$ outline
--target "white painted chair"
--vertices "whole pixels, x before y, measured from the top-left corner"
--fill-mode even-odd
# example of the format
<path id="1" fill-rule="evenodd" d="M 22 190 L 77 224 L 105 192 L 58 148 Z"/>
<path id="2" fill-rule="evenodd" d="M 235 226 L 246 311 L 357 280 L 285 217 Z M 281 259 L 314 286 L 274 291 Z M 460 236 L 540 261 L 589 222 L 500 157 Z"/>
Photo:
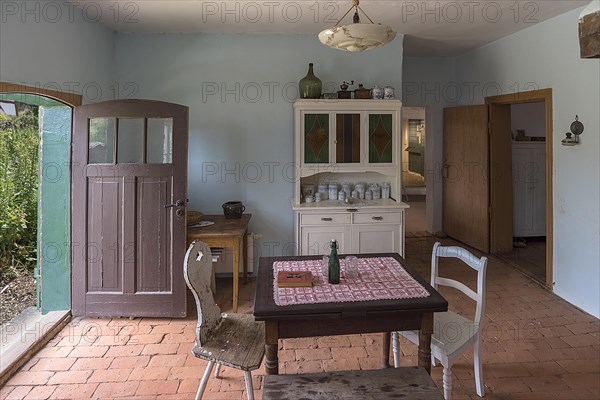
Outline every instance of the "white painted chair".
<path id="1" fill-rule="evenodd" d="M 199 241 L 194 241 L 187 250 L 184 262 L 184 277 L 188 286 L 194 295 L 198 314 L 198 321 L 196 331 L 196 343 L 192 350 L 193 355 L 209 362 L 201 380 L 196 397 L 197 400 L 202 398 L 205 389 L 214 364 L 217 364 L 216 377 L 218 377 L 220 366 L 224 365 L 244 371 L 247 396 L 249 400 L 254 400 L 251 371 L 260 368 L 265 351 L 264 326 L 263 322 L 256 322 L 252 314 L 221 314 L 221 310 L 214 300 L 211 288 L 212 258 L 210 248 L 206 243 Z"/>
<path id="2" fill-rule="evenodd" d="M 477 394 L 482 398 L 485 394 L 482 369 L 482 334 L 484 322 L 485 296 L 485 281 L 487 262 L 487 257 L 478 258 L 465 249 L 455 246 L 443 246 L 438 242 L 433 246 L 431 269 L 431 284 L 436 290 L 439 285 L 451 287 L 459 290 L 477 303 L 474 321 L 450 311 L 434 314 L 434 331 L 431 342 L 432 364 L 435 365 L 438 359 L 443 366 L 443 379 L 444 399 L 449 400 L 451 397 L 451 368 L 456 359 L 472 346 L 474 347 L 474 369 Z M 441 257 L 458 258 L 478 272 L 477 279 L 477 292 L 474 291 L 462 283 L 453 279 L 440 277 L 438 273 L 438 262 Z M 392 333 L 394 364 L 397 368 L 399 363 L 399 350 L 398 335 L 402 335 L 413 343 L 418 344 L 419 340 L 418 331 L 404 331 Z"/>

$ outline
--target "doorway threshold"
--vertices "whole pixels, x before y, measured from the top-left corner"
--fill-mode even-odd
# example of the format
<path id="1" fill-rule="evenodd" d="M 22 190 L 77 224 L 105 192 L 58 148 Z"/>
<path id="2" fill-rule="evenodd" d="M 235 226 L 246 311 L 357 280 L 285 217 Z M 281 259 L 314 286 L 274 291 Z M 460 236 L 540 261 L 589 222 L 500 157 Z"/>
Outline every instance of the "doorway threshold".
<path id="1" fill-rule="evenodd" d="M 48 343 L 71 319 L 71 310 L 51 311 L 44 315 L 35 307 L 29 307 L 11 320 L 0 327 L 0 387 L 22 366 L 38 351 Z"/>
<path id="2" fill-rule="evenodd" d="M 495 256 L 506 264 L 508 265 L 528 278 L 535 283 L 546 289 L 549 289 L 546 285 L 545 278 L 538 275 L 534 273 L 513 259 L 505 253 L 498 253 L 493 255 Z"/>

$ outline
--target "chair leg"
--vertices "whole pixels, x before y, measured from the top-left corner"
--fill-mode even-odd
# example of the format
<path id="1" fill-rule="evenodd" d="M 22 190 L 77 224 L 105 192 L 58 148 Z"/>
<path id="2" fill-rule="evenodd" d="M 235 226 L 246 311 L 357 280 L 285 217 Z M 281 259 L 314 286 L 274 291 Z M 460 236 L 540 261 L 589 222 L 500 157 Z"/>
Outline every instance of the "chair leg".
<path id="1" fill-rule="evenodd" d="M 202 397 L 208 381 L 210 377 L 211 372 L 214 365 L 214 361 L 209 361 L 200 383 L 199 386 L 195 399 L 200 400 Z"/>
<path id="2" fill-rule="evenodd" d="M 244 371 L 245 380 L 245 384 L 247 393 L 247 399 L 250 400 L 254 400 L 254 397 L 252 379 L 251 372 L 249 371 Z"/>
<path id="3" fill-rule="evenodd" d="M 474 365 L 475 381 L 477 394 L 481 397 L 485 396 L 485 391 L 483 377 L 482 365 L 481 336 L 479 336 L 476 341 L 474 347 Z"/>
<path id="4" fill-rule="evenodd" d="M 220 378 L 219 376 L 222 365 L 223 364 L 217 363 L 214 376 L 216 378 Z"/>
<path id="5" fill-rule="evenodd" d="M 443 381 L 444 399 L 446 400 L 450 400 L 451 398 L 452 379 L 451 372 L 451 368 L 449 367 L 444 366 L 443 371 Z"/>
<path id="6" fill-rule="evenodd" d="M 394 367 L 398 369 L 399 363 L 399 350 L 400 352 L 399 345 L 399 334 L 396 330 L 395 332 L 392 332 L 392 345 L 393 353 Z"/>

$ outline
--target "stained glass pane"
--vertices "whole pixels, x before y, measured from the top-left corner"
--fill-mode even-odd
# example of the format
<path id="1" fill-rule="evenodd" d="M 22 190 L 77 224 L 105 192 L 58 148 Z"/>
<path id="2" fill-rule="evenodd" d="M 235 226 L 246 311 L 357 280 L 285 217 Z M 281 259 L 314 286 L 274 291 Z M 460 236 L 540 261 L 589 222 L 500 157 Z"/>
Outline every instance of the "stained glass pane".
<path id="1" fill-rule="evenodd" d="M 336 163 L 360 163 L 360 114 L 336 114 Z"/>
<path id="2" fill-rule="evenodd" d="M 329 114 L 304 114 L 304 163 L 329 163 Z"/>
<path id="3" fill-rule="evenodd" d="M 392 114 L 369 114 L 369 163 L 392 163 L 393 145 Z"/>

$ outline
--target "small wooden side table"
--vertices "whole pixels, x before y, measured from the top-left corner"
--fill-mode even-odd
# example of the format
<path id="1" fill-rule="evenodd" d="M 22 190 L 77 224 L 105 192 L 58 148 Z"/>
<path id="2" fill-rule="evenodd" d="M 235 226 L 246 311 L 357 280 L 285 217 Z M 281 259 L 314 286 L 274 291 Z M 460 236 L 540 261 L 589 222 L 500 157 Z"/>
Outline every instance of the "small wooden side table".
<path id="1" fill-rule="evenodd" d="M 206 243 L 211 247 L 231 248 L 233 251 L 233 313 L 237 312 L 238 306 L 239 282 L 239 268 L 240 248 L 242 251 L 243 272 L 245 281 L 248 273 L 247 258 L 247 249 L 245 243 L 245 237 L 247 233 L 248 224 L 252 214 L 242 214 L 241 219 L 227 219 L 222 215 L 205 215 L 202 220 L 209 221 L 213 221 L 215 224 L 204 227 L 187 227 L 187 246 L 195 240 L 200 240 Z"/>

